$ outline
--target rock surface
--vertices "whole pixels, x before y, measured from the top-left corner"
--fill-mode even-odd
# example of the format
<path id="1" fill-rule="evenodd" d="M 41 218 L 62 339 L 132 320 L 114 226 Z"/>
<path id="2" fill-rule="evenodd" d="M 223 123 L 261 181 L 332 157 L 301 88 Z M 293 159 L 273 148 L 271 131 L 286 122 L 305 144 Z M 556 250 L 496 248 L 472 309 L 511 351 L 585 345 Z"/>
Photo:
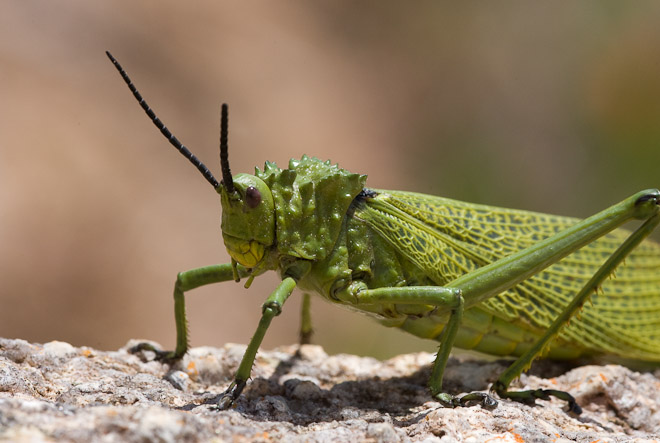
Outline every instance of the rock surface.
<path id="1" fill-rule="evenodd" d="M 0 339 L 0 439 L 4 441 L 144 442 L 249 441 L 395 442 L 404 441 L 485 441 L 492 438 L 499 442 L 574 441 L 642 441 L 660 438 L 660 373 L 639 373 L 617 365 L 578 367 L 551 378 L 525 374 L 516 387 L 544 387 L 571 391 L 585 411 L 578 417 L 569 416 L 562 401 L 538 401 L 535 407 L 502 400 L 494 411 L 475 407 L 446 409 L 431 401 L 425 387 L 434 355 L 423 353 L 402 355 L 383 362 L 349 355 L 328 356 L 320 347 L 311 345 L 285 347 L 258 353 L 252 380 L 231 411 L 211 410 L 212 400 L 226 388 L 241 359 L 245 346 L 229 344 L 221 349 L 202 347 L 192 349 L 182 362 L 169 372 L 167 366 L 150 360 L 147 351 L 140 357 L 126 352 L 136 341 L 117 351 L 107 352 L 60 342 L 34 344 L 21 340 Z M 485 389 L 505 367 L 507 363 L 451 359 L 446 372 L 445 387 L 453 393 Z M 547 375 L 557 371 L 557 365 L 548 364 L 534 371 Z"/>

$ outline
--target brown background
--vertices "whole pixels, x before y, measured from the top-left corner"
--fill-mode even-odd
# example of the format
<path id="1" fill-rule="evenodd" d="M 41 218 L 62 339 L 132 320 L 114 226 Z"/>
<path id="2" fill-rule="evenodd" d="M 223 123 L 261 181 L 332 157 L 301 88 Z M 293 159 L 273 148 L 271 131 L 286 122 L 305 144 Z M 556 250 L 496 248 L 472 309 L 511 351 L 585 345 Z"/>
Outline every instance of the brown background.
<path id="1" fill-rule="evenodd" d="M 174 343 L 171 289 L 177 271 L 229 260 L 220 238 L 218 198 L 201 176 L 168 145 L 143 114 L 103 53 L 111 49 L 166 124 L 214 171 L 218 171 L 218 123 L 220 102 L 230 103 L 231 161 L 234 172 L 247 171 L 269 159 L 281 164 L 304 153 L 335 161 L 349 170 L 368 174 L 371 187 L 412 190 L 484 203 L 585 217 L 641 189 L 660 185 L 660 3 L 649 1 L 625 2 L 301 2 L 30 1 L 2 1 L 0 8 L 0 335 L 42 342 L 56 339 L 113 350 L 134 337 L 152 338 L 169 347 Z M 247 342 L 257 323 L 262 301 L 277 282 L 274 274 L 257 281 L 249 291 L 231 283 L 197 290 L 187 298 L 193 345 Z M 380 356 L 435 347 L 433 343 L 406 336 L 314 299 L 316 339 L 331 352 L 347 351 Z M 266 348 L 297 341 L 299 297 L 293 297 L 266 337 Z"/>

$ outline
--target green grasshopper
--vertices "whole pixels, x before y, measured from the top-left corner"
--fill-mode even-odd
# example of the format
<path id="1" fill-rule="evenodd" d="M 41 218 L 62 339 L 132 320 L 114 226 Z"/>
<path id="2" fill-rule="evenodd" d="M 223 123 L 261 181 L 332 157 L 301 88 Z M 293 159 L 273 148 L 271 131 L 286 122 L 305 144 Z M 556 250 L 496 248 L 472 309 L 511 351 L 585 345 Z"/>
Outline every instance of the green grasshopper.
<path id="1" fill-rule="evenodd" d="M 369 314 L 385 326 L 397 327 L 417 336 L 441 342 L 428 384 L 432 397 L 447 407 L 463 406 L 478 400 L 485 408 L 498 405 L 489 394 L 475 392 L 456 397 L 442 390 L 443 373 L 452 347 L 472 349 L 494 355 L 519 357 L 491 386 L 491 391 L 502 397 L 529 404 L 552 396 L 567 401 L 569 410 L 578 414 L 582 411 L 570 393 L 541 389 L 512 392 L 507 387 L 538 357 L 573 359 L 579 356 L 610 356 L 633 362 L 660 362 L 660 244 L 644 240 L 660 222 L 660 190 L 644 190 L 585 220 L 475 204 L 409 192 L 365 188 L 366 176 L 349 172 L 327 162 L 305 156 L 282 169 L 269 162 L 253 175 L 231 173 L 228 161 L 227 105 L 222 105 L 220 153 L 222 181 L 218 182 L 206 166 L 175 138 L 146 103 L 116 59 L 106 53 L 145 112 L 175 148 L 193 163 L 220 196 L 223 211 L 221 229 L 231 263 L 209 266 L 178 273 L 174 289 L 177 338 L 175 351 L 161 351 L 144 342 L 132 351 L 152 350 L 160 361 L 172 363 L 182 358 L 189 348 L 184 293 L 204 285 L 247 277 L 246 288 L 255 277 L 269 270 L 279 271 L 282 281 L 263 303 L 261 318 L 231 385 L 219 398 L 217 408 L 229 408 L 245 387 L 258 349 L 269 326 L 295 288 L 304 291 L 301 342 L 308 343 L 312 330 L 309 309 L 309 293 L 316 293 L 331 302 Z M 616 228 L 633 218 L 644 221 L 633 233 Z M 617 268 L 617 278 L 608 280 Z"/>

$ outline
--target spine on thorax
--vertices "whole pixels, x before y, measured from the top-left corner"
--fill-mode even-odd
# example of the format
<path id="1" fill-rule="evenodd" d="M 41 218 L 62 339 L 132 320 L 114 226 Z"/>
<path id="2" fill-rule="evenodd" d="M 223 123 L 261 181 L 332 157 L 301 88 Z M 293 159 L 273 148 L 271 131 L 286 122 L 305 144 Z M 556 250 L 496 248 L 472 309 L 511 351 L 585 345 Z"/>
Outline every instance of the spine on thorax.
<path id="1" fill-rule="evenodd" d="M 291 160 L 288 169 L 281 169 L 272 163 L 266 163 L 264 171 L 257 170 L 255 175 L 263 180 L 271 190 L 276 214 L 276 242 L 271 252 L 277 256 L 275 260 L 282 276 L 290 276 L 297 280 L 299 289 L 319 294 L 331 301 L 351 306 L 350 302 L 338 299 L 337 295 L 356 282 L 366 288 L 371 288 L 434 284 L 422 271 L 412 266 L 392 246 L 365 223 L 354 216 L 355 211 L 376 195 L 365 189 L 366 176 L 349 172 L 327 162 L 305 156 L 300 160 Z M 408 315 L 387 304 L 377 305 L 359 305 L 359 311 L 372 313 L 383 319 L 401 319 Z M 417 315 L 420 307 L 414 307 Z"/>

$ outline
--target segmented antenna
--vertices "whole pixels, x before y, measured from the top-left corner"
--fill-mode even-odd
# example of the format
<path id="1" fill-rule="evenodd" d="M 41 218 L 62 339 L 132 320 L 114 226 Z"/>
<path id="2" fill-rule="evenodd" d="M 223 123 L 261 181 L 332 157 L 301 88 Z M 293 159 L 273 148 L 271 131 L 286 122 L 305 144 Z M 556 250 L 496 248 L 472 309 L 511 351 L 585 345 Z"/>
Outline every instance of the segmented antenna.
<path id="1" fill-rule="evenodd" d="M 202 174 L 207 181 L 215 188 L 220 185 L 208 168 L 193 154 L 176 138 L 155 114 L 149 106 L 132 82 L 128 75 L 117 60 L 111 55 L 109 51 L 106 51 L 106 54 L 120 74 L 127 85 L 137 100 L 139 104 L 151 120 L 160 131 L 176 149 L 194 165 Z M 224 175 L 224 165 L 223 167 L 223 177 Z M 227 162 L 227 171 L 229 170 Z"/>
<path id="2" fill-rule="evenodd" d="M 221 109 L 221 122 L 220 145 L 220 157 L 222 173 L 223 178 L 222 182 L 227 192 L 232 194 L 234 191 L 233 180 L 230 169 L 228 159 L 228 108 L 227 104 L 223 103 Z"/>

